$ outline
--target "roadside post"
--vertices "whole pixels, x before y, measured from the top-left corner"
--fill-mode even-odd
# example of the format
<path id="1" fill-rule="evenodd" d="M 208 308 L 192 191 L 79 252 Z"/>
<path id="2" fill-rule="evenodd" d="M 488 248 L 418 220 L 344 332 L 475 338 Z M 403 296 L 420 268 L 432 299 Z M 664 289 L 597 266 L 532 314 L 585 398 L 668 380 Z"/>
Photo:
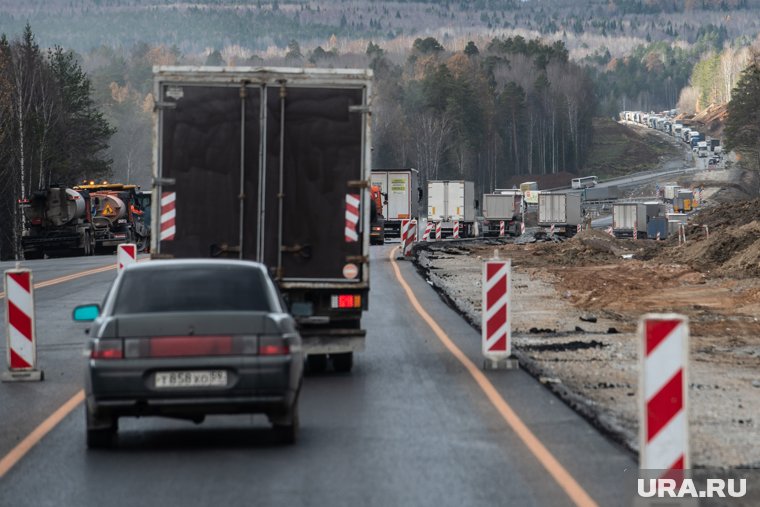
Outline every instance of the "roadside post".
<path id="1" fill-rule="evenodd" d="M 130 244 L 122 244 L 118 245 L 117 250 L 117 273 L 121 273 L 126 267 L 136 262 L 137 248 L 135 244 L 128 243 Z"/>
<path id="2" fill-rule="evenodd" d="M 679 483 L 685 478 L 684 471 L 690 468 L 687 395 L 688 391 L 688 364 L 689 334 L 688 317 L 676 314 L 645 314 L 639 321 L 638 327 L 639 349 L 639 405 L 640 473 L 647 475 L 649 479 L 672 479 Z"/>
<path id="3" fill-rule="evenodd" d="M 30 381 L 40 381 L 44 379 L 44 372 L 37 368 L 36 337 L 34 307 L 34 292 L 33 279 L 31 270 L 19 268 L 17 263 L 16 269 L 6 270 L 4 274 L 5 282 L 5 322 L 8 371 L 3 372 L 0 376 L 3 382 Z"/>
<path id="4" fill-rule="evenodd" d="M 513 369 L 519 366 L 516 358 L 512 357 L 511 345 L 511 259 L 500 260 L 496 249 L 493 258 L 483 263 L 482 289 L 482 350 L 484 357 L 484 369 L 490 370 Z"/>
<path id="5" fill-rule="evenodd" d="M 453 236 L 452 234 L 453 239 L 459 239 L 460 237 L 460 226 L 459 221 L 454 221 L 453 226 Z"/>
<path id="6" fill-rule="evenodd" d="M 438 221 L 440 222 L 436 222 L 435 226 L 436 226 L 435 234 L 436 240 L 441 240 L 442 238 L 442 222 Z"/>
<path id="7" fill-rule="evenodd" d="M 408 257 L 412 255 L 412 246 L 416 240 L 417 234 L 417 220 L 409 220 L 407 226 L 406 234 L 402 241 L 403 241 L 403 256 Z"/>
<path id="8" fill-rule="evenodd" d="M 427 222 L 425 228 L 423 235 L 422 240 L 426 242 L 430 240 L 430 237 L 433 226 L 433 222 Z"/>
<path id="9" fill-rule="evenodd" d="M 633 240 L 637 240 L 638 238 L 638 226 L 637 221 L 634 221 L 633 234 Z"/>
<path id="10" fill-rule="evenodd" d="M 502 219 L 499 223 L 499 237 L 504 237 L 505 235 L 505 221 L 503 220 Z"/>
<path id="11" fill-rule="evenodd" d="M 521 235 L 525 233 L 525 223 L 523 220 L 520 225 Z"/>

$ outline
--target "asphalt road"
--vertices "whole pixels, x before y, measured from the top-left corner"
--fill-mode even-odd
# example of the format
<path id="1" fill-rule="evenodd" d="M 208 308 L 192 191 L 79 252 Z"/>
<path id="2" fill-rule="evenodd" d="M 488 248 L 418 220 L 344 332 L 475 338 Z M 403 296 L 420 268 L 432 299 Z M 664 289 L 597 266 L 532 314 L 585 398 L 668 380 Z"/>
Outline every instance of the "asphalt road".
<path id="1" fill-rule="evenodd" d="M 459 361 L 439 341 L 428 326 L 411 308 L 387 257 L 391 246 L 373 248 L 370 310 L 363 321 L 368 331 L 367 350 L 357 356 L 354 371 L 348 375 L 327 374 L 305 379 L 301 400 L 302 429 L 296 446 L 281 446 L 273 442 L 264 417 L 215 417 L 198 426 L 189 422 L 159 419 L 125 419 L 120 422 L 119 447 L 106 451 L 85 450 L 84 409 L 80 406 L 67 416 L 0 480 L 0 506 L 296 505 L 319 506 L 393 505 L 470 506 L 476 505 L 551 506 L 573 505 L 569 497 L 510 428 Z M 0 457 L 81 388 L 84 364 L 82 327 L 69 321 L 73 305 L 100 300 L 115 273 L 110 271 L 39 289 L 36 293 L 40 366 L 45 370 L 46 381 L 33 384 L 0 384 Z M 599 505 L 630 505 L 630 490 L 623 489 L 622 474 L 636 467 L 633 457 L 601 435 L 526 373 L 513 370 L 487 373 L 488 379 L 545 447 Z M 479 334 L 450 309 L 405 260 L 400 262 L 402 273 L 422 305 L 461 350 L 476 364 L 481 364 Z M 103 265 L 102 258 L 35 261 L 36 280 Z"/>

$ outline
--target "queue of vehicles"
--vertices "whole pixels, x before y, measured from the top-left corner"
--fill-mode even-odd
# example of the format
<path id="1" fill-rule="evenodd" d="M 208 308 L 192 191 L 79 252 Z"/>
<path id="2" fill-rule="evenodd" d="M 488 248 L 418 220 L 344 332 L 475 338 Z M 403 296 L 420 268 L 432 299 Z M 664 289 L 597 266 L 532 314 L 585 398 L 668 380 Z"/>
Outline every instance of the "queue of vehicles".
<path id="1" fill-rule="evenodd" d="M 66 255 L 92 255 L 97 252 L 113 252 L 120 243 L 136 243 L 141 251 L 149 244 L 151 195 L 140 191 L 138 186 L 92 182 L 72 187 L 57 185 L 33 192 L 30 197 L 19 204 L 25 220 L 21 243 L 25 259 L 39 259 L 46 255 L 51 257 Z"/>

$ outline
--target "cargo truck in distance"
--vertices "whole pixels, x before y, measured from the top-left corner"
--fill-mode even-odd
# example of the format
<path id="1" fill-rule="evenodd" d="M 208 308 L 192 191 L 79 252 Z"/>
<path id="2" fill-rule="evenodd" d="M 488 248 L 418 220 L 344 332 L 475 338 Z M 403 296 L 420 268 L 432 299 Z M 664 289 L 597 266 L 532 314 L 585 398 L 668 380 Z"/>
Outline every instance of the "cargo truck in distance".
<path id="1" fill-rule="evenodd" d="M 92 220 L 89 192 L 58 186 L 33 192 L 29 198 L 19 203 L 24 217 L 24 229 L 21 240 L 24 258 L 28 260 L 41 259 L 46 253 L 50 256 L 65 255 L 93 255 L 95 248 L 95 230 Z"/>
<path id="2" fill-rule="evenodd" d="M 483 236 L 497 236 L 500 234 L 501 222 L 504 221 L 505 229 L 505 233 L 514 236 L 518 236 L 522 233 L 520 225 L 522 221 L 523 209 L 523 199 L 522 192 L 518 190 L 497 190 L 496 192 L 483 195 Z"/>
<path id="3" fill-rule="evenodd" d="M 379 186 L 383 197 L 383 204 L 381 213 L 385 219 L 385 237 L 400 237 L 401 225 L 401 219 L 412 219 L 419 220 L 424 203 L 423 199 L 424 195 L 420 182 L 419 173 L 416 169 L 410 168 L 408 169 L 373 169 L 371 176 L 372 185 Z"/>
<path id="4" fill-rule="evenodd" d="M 475 224 L 479 203 L 475 197 L 474 182 L 459 180 L 446 181 L 442 180 L 429 180 L 428 185 L 428 209 L 427 218 L 428 222 L 441 223 L 442 237 L 449 237 L 453 235 L 454 222 L 459 222 L 460 237 L 474 237 L 476 230 Z"/>
<path id="5" fill-rule="evenodd" d="M 544 228 L 550 228 L 554 225 L 554 233 L 558 234 L 562 233 L 566 236 L 573 236 L 577 231 L 577 226 L 583 222 L 583 213 L 580 193 L 558 193 L 540 192 L 538 200 L 538 226 Z"/>
<path id="6" fill-rule="evenodd" d="M 297 322 L 310 371 L 325 370 L 330 358 L 336 371 L 351 371 L 354 352 L 364 350 L 366 333 L 361 326 L 362 311 L 368 309 L 369 271 L 372 71 L 368 70 L 258 67 L 154 67 L 155 120 L 153 219 L 151 254 L 154 259 L 211 257 L 254 260 L 264 264 L 272 275 L 287 307 Z"/>
<path id="7" fill-rule="evenodd" d="M 659 202 L 637 202 L 613 203 L 612 225 L 613 233 L 616 237 L 632 237 L 635 229 L 637 233 L 637 238 L 642 239 L 647 237 L 649 219 L 659 216 L 661 211 Z"/>
<path id="8" fill-rule="evenodd" d="M 150 226 L 148 221 L 150 214 L 146 216 L 144 207 L 146 200 L 140 196 L 139 187 L 135 185 L 104 183 L 100 184 L 92 183 L 75 186 L 74 190 L 89 192 L 90 198 L 91 212 L 95 238 L 95 250 L 101 252 L 114 252 L 119 244 L 136 243 L 139 251 L 144 251 L 150 243 Z"/>

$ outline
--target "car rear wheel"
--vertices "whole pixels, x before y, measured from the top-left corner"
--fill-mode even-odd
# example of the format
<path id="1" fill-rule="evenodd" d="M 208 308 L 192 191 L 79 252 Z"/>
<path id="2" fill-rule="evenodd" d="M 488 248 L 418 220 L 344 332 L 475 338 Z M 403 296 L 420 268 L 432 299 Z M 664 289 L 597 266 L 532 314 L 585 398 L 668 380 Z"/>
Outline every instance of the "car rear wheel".
<path id="1" fill-rule="evenodd" d="M 118 427 L 118 420 L 115 418 L 98 418 L 91 414 L 89 408 L 86 411 L 86 441 L 88 449 L 99 449 L 112 447 L 116 438 Z"/>
<path id="2" fill-rule="evenodd" d="M 277 441 L 284 444 L 291 445 L 296 443 L 299 426 L 298 401 L 292 407 L 290 416 L 288 422 L 284 424 L 279 422 L 273 423 L 273 431 Z"/>
<path id="3" fill-rule="evenodd" d="M 307 369 L 310 374 L 323 373 L 327 368 L 327 362 L 328 362 L 326 354 L 309 354 L 307 357 Z"/>
<path id="4" fill-rule="evenodd" d="M 353 364 L 353 352 L 344 353 L 334 354 L 331 355 L 332 360 L 335 371 L 343 373 L 351 371 Z"/>

